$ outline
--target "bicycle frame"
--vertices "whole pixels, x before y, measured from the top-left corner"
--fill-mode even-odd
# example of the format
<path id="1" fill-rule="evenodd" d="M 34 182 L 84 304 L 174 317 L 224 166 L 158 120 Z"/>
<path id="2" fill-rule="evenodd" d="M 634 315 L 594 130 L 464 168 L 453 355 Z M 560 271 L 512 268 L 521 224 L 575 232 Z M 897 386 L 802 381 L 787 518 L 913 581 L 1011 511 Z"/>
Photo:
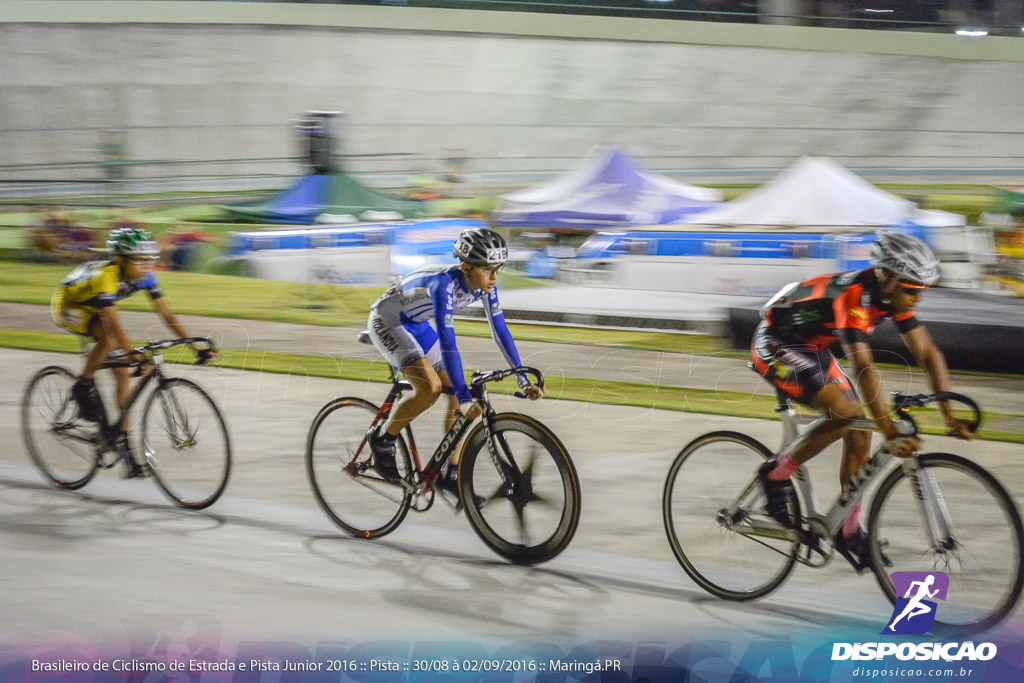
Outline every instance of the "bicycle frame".
<path id="1" fill-rule="evenodd" d="M 407 481 L 402 480 L 402 486 L 412 494 L 426 483 L 432 486 L 440 472 L 440 468 L 451 456 L 470 428 L 472 423 L 463 413 L 457 412 L 455 421 L 445 434 L 425 466 L 421 464 L 410 423 L 403 430 L 407 437 L 413 466 L 421 477 L 421 484 L 414 485 Z M 488 449 L 495 467 L 503 482 L 508 483 L 508 477 L 496 447 L 493 429 L 493 418 L 496 414 L 488 399 L 486 385 L 481 383 L 473 398 L 484 404 L 482 420 L 487 440 Z M 404 391 L 412 388 L 408 380 L 400 379 L 397 373 L 392 368 L 391 373 L 392 386 L 374 418 L 370 426 L 376 426 L 386 419 L 396 402 Z M 364 437 L 353 459 L 353 463 L 367 444 L 367 439 Z M 507 461 L 514 461 L 506 444 L 501 444 Z"/>
<path id="2" fill-rule="evenodd" d="M 854 507 L 860 503 L 867 488 L 882 475 L 896 458 L 884 449 L 884 444 L 878 447 L 871 456 L 842 488 L 835 500 L 827 511 L 822 510 L 803 465 L 793 478 L 807 509 L 801 511 L 803 520 L 811 526 L 819 525 L 833 537 L 838 534 L 845 520 Z M 902 465 L 912 483 L 926 521 L 931 544 L 937 550 L 948 550 L 949 539 L 954 536 L 949 513 L 941 493 L 933 477 L 929 472 L 920 470 L 916 455 L 903 459 Z M 801 425 L 815 425 L 826 418 L 798 415 L 787 399 L 780 399 L 779 411 L 783 429 L 782 449 L 789 446 L 799 434 Z M 875 431 L 874 421 L 863 419 L 852 421 L 851 428 L 856 430 Z"/>
<path id="3" fill-rule="evenodd" d="M 433 485 L 442 465 L 447 461 L 470 428 L 471 422 L 465 415 L 458 413 L 454 422 L 424 466 L 421 463 L 410 424 L 403 429 L 408 440 L 409 450 L 414 469 L 420 474 L 422 481 Z M 386 419 L 402 392 L 412 387 L 407 380 L 395 380 L 386 398 L 372 422 L 372 426 L 376 426 Z M 484 417 L 485 427 L 489 438 L 491 433 L 490 419 L 495 413 L 487 402 Z M 411 492 L 419 488 L 404 480 L 401 484 Z M 354 455 L 358 456 L 366 445 L 365 437 Z"/>
<path id="4" fill-rule="evenodd" d="M 132 389 L 123 406 L 119 410 L 115 420 L 108 420 L 103 427 L 102 431 L 109 445 L 117 436 L 119 432 L 119 427 L 127 418 L 132 408 L 143 392 L 155 379 L 163 380 L 159 367 L 163 362 L 162 356 L 156 355 L 153 359 L 154 366 L 152 371 L 141 376 L 139 380 Z"/>
<path id="5" fill-rule="evenodd" d="M 141 375 L 129 394 L 123 406 L 120 407 L 114 420 L 109 420 L 104 406 L 104 420 L 99 425 L 102 439 L 101 450 L 96 453 L 98 459 L 102 450 L 112 450 L 120 433 L 120 425 L 126 421 L 131 410 L 147 387 L 156 379 L 162 384 L 166 379 L 160 369 L 165 360 L 159 350 L 186 343 L 204 342 L 213 347 L 207 338 L 192 337 L 140 346 L 136 351 L 151 350 L 152 354 L 150 358 L 151 370 Z M 124 360 L 109 360 L 99 367 L 105 369 L 136 367 Z M 91 444 L 95 443 L 95 439 L 87 438 L 74 434 L 67 434 L 68 438 Z"/>

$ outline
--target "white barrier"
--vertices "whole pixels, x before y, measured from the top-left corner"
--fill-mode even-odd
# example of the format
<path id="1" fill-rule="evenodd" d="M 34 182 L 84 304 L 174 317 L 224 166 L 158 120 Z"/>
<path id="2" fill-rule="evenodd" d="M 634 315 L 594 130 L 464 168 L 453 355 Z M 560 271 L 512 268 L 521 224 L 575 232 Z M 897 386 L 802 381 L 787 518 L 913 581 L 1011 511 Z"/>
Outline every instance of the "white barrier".
<path id="1" fill-rule="evenodd" d="M 580 284 L 591 284 L 619 288 L 749 296 L 770 296 L 786 284 L 836 270 L 835 263 L 832 259 L 764 259 L 750 258 L 621 256 L 614 259 L 597 260 L 592 264 L 577 263 L 575 267 L 566 270 L 565 280 Z"/>
<path id="2" fill-rule="evenodd" d="M 247 252 L 241 258 L 250 265 L 252 274 L 257 278 L 314 284 L 358 285 L 369 286 L 386 286 L 391 280 L 391 252 L 388 246 L 268 250 Z"/>

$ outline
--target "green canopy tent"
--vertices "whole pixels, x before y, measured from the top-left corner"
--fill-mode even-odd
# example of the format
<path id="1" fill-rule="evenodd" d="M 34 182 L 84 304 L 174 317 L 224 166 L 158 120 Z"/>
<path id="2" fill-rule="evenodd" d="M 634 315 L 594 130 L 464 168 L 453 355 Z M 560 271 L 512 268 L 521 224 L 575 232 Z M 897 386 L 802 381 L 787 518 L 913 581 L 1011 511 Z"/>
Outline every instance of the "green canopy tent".
<path id="1" fill-rule="evenodd" d="M 1013 213 L 1015 214 L 1024 213 L 1024 187 L 1001 187 L 995 206 L 995 211 L 1003 213 Z"/>
<path id="2" fill-rule="evenodd" d="M 423 212 L 422 202 L 395 198 L 363 186 L 344 173 L 306 175 L 293 186 L 268 199 L 255 203 L 220 207 L 234 218 L 249 222 L 312 224 L 322 214 L 361 216 L 365 211 L 395 212 L 408 219 Z"/>

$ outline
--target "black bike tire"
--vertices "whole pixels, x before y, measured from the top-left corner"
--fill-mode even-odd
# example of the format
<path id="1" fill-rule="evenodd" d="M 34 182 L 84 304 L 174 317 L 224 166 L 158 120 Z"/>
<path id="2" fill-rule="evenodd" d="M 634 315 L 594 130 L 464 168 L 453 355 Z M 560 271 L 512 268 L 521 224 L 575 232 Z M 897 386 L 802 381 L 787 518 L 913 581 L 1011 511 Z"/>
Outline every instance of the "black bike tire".
<path id="1" fill-rule="evenodd" d="M 756 590 L 748 591 L 737 591 L 722 587 L 705 577 L 689 559 L 681 545 L 675 530 L 676 526 L 672 516 L 672 502 L 673 488 L 679 471 L 688 458 L 698 449 L 716 441 L 729 441 L 747 446 L 767 461 L 774 454 L 759 441 L 742 433 L 731 431 L 716 431 L 699 436 L 686 445 L 675 458 L 669 470 L 663 490 L 662 507 L 664 525 L 669 544 L 676 559 L 689 577 L 703 589 L 715 596 L 732 601 L 747 601 L 760 598 L 774 591 L 788 578 L 796 562 L 800 544 L 794 541 L 791 552 L 781 570 L 773 579 Z M 800 508 L 799 501 L 794 501 L 796 516 L 800 519 Z"/>
<path id="2" fill-rule="evenodd" d="M 204 400 L 215 416 L 223 434 L 226 452 L 224 470 L 217 487 L 209 496 L 199 501 L 187 501 L 179 498 L 161 476 L 159 466 L 148 463 L 152 469 L 155 482 L 167 497 L 178 506 L 186 509 L 197 510 L 208 508 L 221 496 L 227 485 L 230 476 L 232 457 L 230 435 L 225 421 L 217 405 L 205 390 L 193 381 L 183 378 L 163 378 L 147 401 L 141 422 L 142 442 L 147 443 L 147 419 L 161 393 L 175 386 L 185 386 L 197 392 Z"/>
<path id="3" fill-rule="evenodd" d="M 581 488 L 578 474 L 569 453 L 556 435 L 541 422 L 529 416 L 516 413 L 501 413 L 492 417 L 494 432 L 517 431 L 539 442 L 552 458 L 561 478 L 565 499 L 565 504 L 558 526 L 550 537 L 535 545 L 526 546 L 508 541 L 493 529 L 480 514 L 475 504 L 466 505 L 466 501 L 474 501 L 475 491 L 471 476 L 465 474 L 473 472 L 473 465 L 482 450 L 486 449 L 486 433 L 483 423 L 476 425 L 467 438 L 459 462 L 459 487 L 460 499 L 470 526 L 487 547 L 506 560 L 519 565 L 533 565 L 551 560 L 563 551 L 570 543 L 578 527 L 581 511 Z"/>
<path id="4" fill-rule="evenodd" d="M 35 374 L 31 380 L 22 400 L 22 436 L 30 456 L 34 463 L 43 475 L 56 487 L 69 490 L 76 490 L 85 486 L 95 475 L 98 469 L 99 461 L 98 457 L 93 458 L 91 468 L 80 478 L 73 481 L 65 481 L 53 475 L 38 452 L 30 436 L 29 421 L 29 398 L 39 382 L 49 375 L 58 374 L 65 376 L 73 383 L 79 380 L 75 374 L 60 366 L 47 366 Z"/>
<path id="5" fill-rule="evenodd" d="M 1016 540 L 1016 572 L 1006 599 L 983 620 L 970 624 L 950 624 L 937 617 L 932 631 L 967 634 L 986 630 L 997 624 L 1011 612 L 1019 600 L 1024 583 L 1024 525 L 1013 499 L 999 481 L 985 469 L 976 463 L 960 456 L 948 453 L 930 453 L 918 456 L 919 467 L 944 466 L 969 472 L 987 486 L 1009 518 Z M 890 602 L 894 604 L 897 596 L 891 580 L 879 557 L 880 547 L 875 541 L 878 531 L 877 525 L 886 498 L 899 481 L 907 476 L 902 467 L 897 467 L 883 480 L 873 498 L 869 514 L 868 532 L 872 557 L 872 569 L 880 588 Z M 963 525 L 959 524 L 962 532 Z"/>
<path id="6" fill-rule="evenodd" d="M 356 397 L 344 397 L 334 399 L 323 406 L 312 422 L 307 438 L 305 456 L 307 475 L 315 498 L 319 506 L 333 523 L 356 538 L 372 539 L 382 537 L 393 531 L 403 522 L 409 511 L 413 494 L 406 492 L 398 506 L 396 513 L 385 525 L 372 529 L 357 527 L 347 522 L 333 510 L 322 492 L 316 477 L 313 459 L 314 455 L 314 444 L 317 433 L 324 420 L 334 411 L 350 406 L 358 407 L 367 411 L 367 428 L 379 410 L 378 406 L 367 400 Z M 406 473 L 412 471 L 410 455 L 403 436 L 399 435 L 396 440 L 396 457 L 404 460 Z"/>

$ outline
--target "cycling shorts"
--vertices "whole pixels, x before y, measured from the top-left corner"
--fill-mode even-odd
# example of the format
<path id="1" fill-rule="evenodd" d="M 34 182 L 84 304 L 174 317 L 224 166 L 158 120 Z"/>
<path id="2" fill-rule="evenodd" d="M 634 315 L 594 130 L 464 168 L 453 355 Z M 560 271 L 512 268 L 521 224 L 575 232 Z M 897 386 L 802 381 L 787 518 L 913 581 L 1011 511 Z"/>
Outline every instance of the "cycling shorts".
<path id="1" fill-rule="evenodd" d="M 61 288 L 52 296 L 50 306 L 52 320 L 61 328 L 80 336 L 91 337 L 90 326 L 98 313 L 98 309 L 79 303 L 68 301 L 65 295 L 66 290 Z"/>
<path id="2" fill-rule="evenodd" d="M 384 357 L 390 365 L 400 371 L 413 362 L 425 357 L 438 374 L 445 370 L 438 334 L 428 321 L 413 323 L 401 323 L 389 326 L 373 307 L 368 320 L 368 332 L 373 345 Z"/>
<path id="3" fill-rule="evenodd" d="M 849 378 L 832 353 L 826 349 L 814 350 L 795 344 L 789 344 L 769 334 L 767 324 L 762 322 L 755 332 L 751 351 L 755 370 L 767 381 L 797 402 L 812 408 L 817 393 L 828 384 L 837 384 L 849 397 L 856 399 L 857 395 Z"/>

